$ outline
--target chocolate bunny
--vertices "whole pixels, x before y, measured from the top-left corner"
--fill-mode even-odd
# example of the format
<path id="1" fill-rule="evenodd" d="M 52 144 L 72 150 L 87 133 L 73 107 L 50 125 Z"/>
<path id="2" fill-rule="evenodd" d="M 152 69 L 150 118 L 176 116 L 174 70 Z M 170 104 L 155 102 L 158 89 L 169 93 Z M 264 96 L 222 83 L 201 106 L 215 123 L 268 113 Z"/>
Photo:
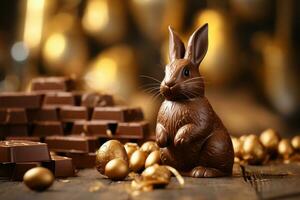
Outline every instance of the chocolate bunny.
<path id="1" fill-rule="evenodd" d="M 211 177 L 228 176 L 232 174 L 232 170 L 234 155 L 232 143 L 228 132 L 220 119 L 214 111 L 204 93 L 204 82 L 203 78 L 200 74 L 198 67 L 207 52 L 208 46 L 208 25 L 206 24 L 195 31 L 189 39 L 186 51 L 183 43 L 176 33 L 169 26 L 169 56 L 170 62 L 165 69 L 165 76 L 160 86 L 160 91 L 165 99 L 160 108 L 157 119 L 156 134 L 156 141 L 161 149 L 161 157 L 162 163 L 172 166 L 179 170 L 184 175 L 195 177 Z"/>

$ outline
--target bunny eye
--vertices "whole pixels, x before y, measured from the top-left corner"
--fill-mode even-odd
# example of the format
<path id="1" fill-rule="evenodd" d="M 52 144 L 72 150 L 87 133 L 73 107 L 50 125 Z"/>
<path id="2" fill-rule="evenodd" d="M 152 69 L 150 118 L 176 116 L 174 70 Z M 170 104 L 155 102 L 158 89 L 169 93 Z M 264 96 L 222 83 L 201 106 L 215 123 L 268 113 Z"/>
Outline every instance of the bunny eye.
<path id="1" fill-rule="evenodd" d="M 186 78 L 187 77 L 190 75 L 190 70 L 186 68 L 183 70 L 183 74 Z"/>

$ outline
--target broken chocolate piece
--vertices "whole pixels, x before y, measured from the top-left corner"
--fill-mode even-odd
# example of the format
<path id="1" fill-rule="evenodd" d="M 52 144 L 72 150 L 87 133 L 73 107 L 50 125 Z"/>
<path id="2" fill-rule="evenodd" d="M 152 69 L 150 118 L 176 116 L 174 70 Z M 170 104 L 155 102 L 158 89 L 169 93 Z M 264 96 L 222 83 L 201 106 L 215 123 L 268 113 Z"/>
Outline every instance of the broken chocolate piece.
<path id="1" fill-rule="evenodd" d="M 4 139 L 6 140 L 23 140 L 37 142 L 41 142 L 41 138 L 40 137 L 30 136 L 9 136 Z"/>
<path id="2" fill-rule="evenodd" d="M 73 168 L 72 158 L 70 158 L 62 156 L 52 155 L 51 157 L 51 161 L 49 162 L 43 162 L 42 165 L 52 171 L 55 177 L 61 177 L 61 178 L 74 176 L 75 175 L 74 166 Z"/>
<path id="3" fill-rule="evenodd" d="M 122 122 L 118 123 L 117 129 L 115 134 L 113 135 L 117 138 L 132 139 L 142 139 L 147 135 L 148 135 L 149 130 L 149 126 L 148 122 L 142 121 L 140 122 L 134 122 L 126 123 Z"/>
<path id="4" fill-rule="evenodd" d="M 63 121 L 70 122 L 78 120 L 90 120 L 91 110 L 86 107 L 80 106 L 62 106 L 60 110 L 60 119 Z"/>
<path id="5" fill-rule="evenodd" d="M 97 137 L 91 136 L 69 135 L 71 136 L 52 136 L 46 137 L 45 142 L 46 143 L 47 143 L 50 150 L 56 152 L 77 152 L 84 153 L 95 152 L 99 146 L 99 143 Z"/>
<path id="6" fill-rule="evenodd" d="M 47 93 L 45 96 L 44 101 L 44 105 L 49 106 L 57 106 L 55 107 L 66 105 L 75 105 L 75 99 L 72 93 L 64 92 L 58 92 L 56 93 Z"/>
<path id="7" fill-rule="evenodd" d="M 10 140 L 8 141 L 0 141 L 0 162 L 3 163 L 5 162 L 9 163 L 26 162 L 45 161 L 50 160 L 50 155 L 48 151 L 47 144 L 38 142 L 27 141 L 23 140 Z"/>
<path id="8" fill-rule="evenodd" d="M 75 175 L 74 167 L 73 166 L 72 159 L 67 157 L 59 156 L 51 156 L 51 161 L 33 162 L 8 163 L 0 163 L 0 177 L 6 179 L 12 180 L 15 181 L 22 181 L 25 173 L 32 168 L 42 166 L 47 168 L 52 171 L 55 177 L 63 178 L 73 176 Z"/>
<path id="9" fill-rule="evenodd" d="M 27 111 L 23 108 L 10 108 L 6 109 L 2 109 L 0 112 L 0 123 L 3 124 L 23 124 L 28 122 L 26 112 Z"/>
<path id="10" fill-rule="evenodd" d="M 34 91 L 69 91 L 73 89 L 74 89 L 75 83 L 73 79 L 66 77 L 40 77 L 38 78 L 34 78 L 31 83 L 31 90 Z"/>
<path id="11" fill-rule="evenodd" d="M 99 107 L 110 106 L 114 105 L 113 99 L 114 98 L 110 95 L 95 93 L 87 93 L 82 95 L 82 101 L 81 105 L 84 106 L 92 108 L 95 107 Z"/>
<path id="12" fill-rule="evenodd" d="M 8 93 L 0 93 L 0 108 L 38 108 L 40 107 L 42 102 L 43 96 L 42 94 L 34 93 L 28 93 L 20 92 L 16 93 L 10 92 L 6 92 Z"/>
<path id="13" fill-rule="evenodd" d="M 35 136 L 42 136 L 59 135 L 63 135 L 64 133 L 63 127 L 62 123 L 58 121 L 59 122 L 38 122 L 34 124 L 32 135 Z"/>
<path id="14" fill-rule="evenodd" d="M 23 162 L 21 163 L 0 163 L 0 177 L 6 179 L 8 179 L 14 181 L 22 181 L 23 179 L 24 174 L 29 170 L 35 167 L 41 166 L 39 162 Z"/>
<path id="15" fill-rule="evenodd" d="M 0 136 L 26 136 L 30 135 L 31 130 L 31 126 L 26 124 L 0 124 Z"/>
<path id="16" fill-rule="evenodd" d="M 95 166 L 96 157 L 96 153 L 77 153 L 69 152 L 65 154 L 68 157 L 72 158 L 73 164 L 77 169 L 90 168 L 94 168 Z"/>
<path id="17" fill-rule="evenodd" d="M 137 121 L 143 120 L 143 114 L 141 108 L 133 108 L 121 106 L 117 107 L 98 107 L 94 108 L 93 114 L 92 116 L 92 120 L 110 120 L 122 122 Z"/>
<path id="18" fill-rule="evenodd" d="M 59 119 L 58 116 L 58 108 L 52 107 L 43 107 L 39 109 L 31 109 L 27 110 L 27 113 L 28 121 L 32 122 L 47 121 L 57 121 Z"/>
<path id="19" fill-rule="evenodd" d="M 109 122 L 107 121 L 75 121 L 72 131 L 72 134 L 80 134 L 84 133 L 86 135 L 93 135 L 97 136 L 108 137 L 108 132 L 107 132 L 109 128 L 108 126 Z"/>
<path id="20" fill-rule="evenodd" d="M 0 109 L 0 124 L 2 124 L 6 123 L 7 118 L 6 117 L 6 109 Z"/>

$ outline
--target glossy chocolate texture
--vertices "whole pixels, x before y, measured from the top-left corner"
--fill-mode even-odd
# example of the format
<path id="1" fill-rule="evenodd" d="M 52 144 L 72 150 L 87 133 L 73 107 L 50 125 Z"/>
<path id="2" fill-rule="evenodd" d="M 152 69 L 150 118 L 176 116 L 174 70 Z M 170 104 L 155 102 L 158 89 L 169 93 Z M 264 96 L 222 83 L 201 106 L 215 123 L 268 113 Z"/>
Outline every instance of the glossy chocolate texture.
<path id="1" fill-rule="evenodd" d="M 74 89 L 75 82 L 73 79 L 66 77 L 40 77 L 38 78 L 34 78 L 31 83 L 31 90 L 34 91 L 69 91 L 73 89 Z"/>
<path id="2" fill-rule="evenodd" d="M 207 51 L 208 47 L 208 25 L 206 24 L 196 30 L 189 39 L 186 51 L 183 43 L 176 33 L 169 27 L 170 40 L 169 41 L 169 56 L 170 62 L 166 67 L 164 80 L 161 82 L 160 91 L 165 99 L 160 108 L 157 119 L 156 134 L 156 140 L 161 149 L 161 158 L 163 163 L 174 167 L 180 171 L 184 175 L 195 177 L 211 177 L 230 176 L 232 173 L 232 169 L 234 157 L 233 148 L 230 137 L 227 130 L 220 119 L 214 111 L 208 100 L 205 96 L 204 87 L 204 80 L 199 71 L 199 66 Z"/>
<path id="3" fill-rule="evenodd" d="M 47 143 L 48 147 L 51 151 L 58 152 L 71 152 L 84 153 L 95 152 L 97 149 L 99 145 L 97 137 L 93 136 L 92 136 L 71 135 L 67 136 L 49 136 L 45 138 L 45 143 Z"/>
<path id="4" fill-rule="evenodd" d="M 144 117 L 141 108 L 137 107 L 129 107 L 121 106 L 118 106 L 114 107 L 95 107 L 93 112 L 92 119 L 95 120 L 108 120 L 122 122 L 139 121 L 143 120 Z"/>
<path id="5" fill-rule="evenodd" d="M 26 162 L 45 161 L 50 160 L 50 156 L 49 154 L 47 145 L 45 143 L 35 142 L 23 140 L 11 140 L 7 141 L 0 141 L 0 162 L 3 163 L 11 163 Z"/>
<path id="6" fill-rule="evenodd" d="M 31 108 L 29 109 L 39 108 L 41 105 L 43 99 L 43 95 L 42 94 L 32 93 L 19 92 L 19 93 L 8 92 L 2 93 L 0 93 L 0 108 Z"/>

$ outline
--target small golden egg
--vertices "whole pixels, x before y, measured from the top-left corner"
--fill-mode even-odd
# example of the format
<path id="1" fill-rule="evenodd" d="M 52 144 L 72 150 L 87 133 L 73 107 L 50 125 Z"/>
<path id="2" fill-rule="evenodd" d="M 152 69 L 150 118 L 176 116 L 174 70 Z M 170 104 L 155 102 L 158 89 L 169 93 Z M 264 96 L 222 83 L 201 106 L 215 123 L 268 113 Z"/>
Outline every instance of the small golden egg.
<path id="1" fill-rule="evenodd" d="M 26 186 L 33 190 L 40 191 L 46 190 L 48 188 L 53 184 L 55 178 L 52 172 L 46 168 L 42 167 L 36 167 L 27 171 L 24 175 L 23 180 Z"/>
<path id="2" fill-rule="evenodd" d="M 298 135 L 299 136 L 294 136 L 292 139 L 291 143 L 294 149 L 298 152 L 300 152 L 300 136 Z"/>
<path id="3" fill-rule="evenodd" d="M 247 135 L 241 135 L 243 136 L 239 137 L 239 139 L 241 143 L 242 145 L 243 143 L 247 137 Z"/>
<path id="4" fill-rule="evenodd" d="M 109 178 L 113 180 L 117 181 L 125 179 L 129 172 L 129 170 L 128 163 L 122 159 L 118 158 L 117 158 L 108 162 L 105 167 L 105 175 Z"/>
<path id="5" fill-rule="evenodd" d="M 285 159 L 287 159 L 293 154 L 294 150 L 291 143 L 288 139 L 283 139 L 279 142 L 278 149 L 278 153 Z"/>
<path id="6" fill-rule="evenodd" d="M 146 168 L 155 164 L 159 164 L 161 163 L 160 152 L 159 150 L 154 150 L 156 151 L 151 152 L 148 156 L 145 162 L 145 168 Z"/>
<path id="7" fill-rule="evenodd" d="M 131 143 L 129 142 L 124 145 L 124 146 L 127 153 L 129 160 L 133 152 L 137 150 L 138 148 L 139 150 L 139 148 L 138 144 L 134 143 Z"/>
<path id="8" fill-rule="evenodd" d="M 237 157 L 241 157 L 242 153 L 241 154 L 242 149 L 242 145 L 241 141 L 237 138 L 235 137 L 231 137 L 232 142 L 235 156 Z"/>
<path id="9" fill-rule="evenodd" d="M 144 167 L 147 156 L 145 152 L 140 150 L 136 150 L 132 155 L 130 159 L 129 166 L 132 171 L 137 172 L 141 171 Z"/>
<path id="10" fill-rule="evenodd" d="M 125 149 L 122 143 L 116 140 L 109 140 L 102 145 L 96 153 L 96 167 L 98 171 L 102 174 L 106 173 L 105 172 L 105 167 L 107 163 L 113 159 L 118 158 L 122 159 L 126 162 L 128 163 L 128 157 Z"/>
<path id="11" fill-rule="evenodd" d="M 259 136 L 260 141 L 267 150 L 268 152 L 273 153 L 277 151 L 277 148 L 280 141 L 280 137 L 278 133 L 275 130 L 271 129 L 267 129 L 261 133 L 260 138 Z"/>
<path id="12" fill-rule="evenodd" d="M 261 164 L 266 158 L 266 154 L 265 149 L 261 143 L 256 135 L 250 134 L 252 135 L 247 136 L 244 140 L 242 148 L 243 159 L 249 163 L 250 164 Z"/>
<path id="13" fill-rule="evenodd" d="M 234 157 L 234 163 L 240 163 L 241 161 L 239 157 Z"/>
<path id="14" fill-rule="evenodd" d="M 148 155 L 152 152 L 156 150 L 159 150 L 160 149 L 156 142 L 152 141 L 148 141 L 146 142 L 142 145 L 140 149 L 148 154 Z"/>

